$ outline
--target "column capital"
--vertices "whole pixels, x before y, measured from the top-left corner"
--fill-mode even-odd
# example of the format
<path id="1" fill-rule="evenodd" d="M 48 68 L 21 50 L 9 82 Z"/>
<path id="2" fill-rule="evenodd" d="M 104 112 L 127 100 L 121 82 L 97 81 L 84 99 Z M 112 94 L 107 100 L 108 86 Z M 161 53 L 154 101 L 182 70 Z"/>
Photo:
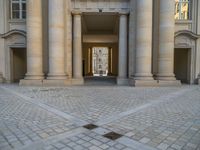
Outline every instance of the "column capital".
<path id="1" fill-rule="evenodd" d="M 72 13 L 72 15 L 82 15 L 82 12 L 79 10 L 74 10 L 70 13 Z"/>

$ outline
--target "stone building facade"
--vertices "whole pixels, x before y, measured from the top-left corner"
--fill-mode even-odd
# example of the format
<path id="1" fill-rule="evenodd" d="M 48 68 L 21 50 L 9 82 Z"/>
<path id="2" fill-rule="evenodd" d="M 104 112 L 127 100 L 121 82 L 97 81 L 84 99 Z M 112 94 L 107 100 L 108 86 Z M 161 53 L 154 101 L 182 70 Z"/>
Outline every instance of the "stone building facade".
<path id="1" fill-rule="evenodd" d="M 84 76 L 92 76 L 93 55 L 91 50 L 95 47 L 107 47 L 109 51 L 108 62 L 108 75 L 115 76 L 117 85 L 152 86 L 180 85 L 181 83 L 195 84 L 199 84 L 200 72 L 200 0 L 0 0 L 0 82 L 19 82 L 20 85 L 76 85 L 84 84 Z"/>

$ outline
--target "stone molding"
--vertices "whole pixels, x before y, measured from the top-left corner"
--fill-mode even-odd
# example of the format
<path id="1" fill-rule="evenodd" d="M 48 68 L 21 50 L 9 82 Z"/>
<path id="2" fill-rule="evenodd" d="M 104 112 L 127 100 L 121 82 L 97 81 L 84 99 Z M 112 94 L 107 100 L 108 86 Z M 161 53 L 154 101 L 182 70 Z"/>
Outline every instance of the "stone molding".
<path id="1" fill-rule="evenodd" d="M 194 33 L 194 32 L 187 30 L 182 30 L 175 32 L 175 38 L 182 35 L 189 37 L 196 40 L 196 39 L 200 38 L 200 35 Z"/>
<path id="2" fill-rule="evenodd" d="M 0 34 L 0 37 L 3 38 L 7 38 L 13 35 L 18 34 L 23 36 L 26 37 L 26 32 L 22 30 L 14 29 L 15 30 L 11 30 L 6 33 L 2 34 Z"/>

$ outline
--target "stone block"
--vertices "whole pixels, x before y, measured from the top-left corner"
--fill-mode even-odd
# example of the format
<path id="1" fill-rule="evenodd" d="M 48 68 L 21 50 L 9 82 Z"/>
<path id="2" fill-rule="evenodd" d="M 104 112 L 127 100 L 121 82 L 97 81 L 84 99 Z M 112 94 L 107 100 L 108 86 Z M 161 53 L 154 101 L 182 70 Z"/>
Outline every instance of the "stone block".
<path id="1" fill-rule="evenodd" d="M 179 80 L 158 80 L 159 87 L 160 86 L 181 86 L 181 81 Z"/>
<path id="2" fill-rule="evenodd" d="M 131 86 L 140 87 L 153 86 L 153 87 L 158 86 L 158 84 L 157 80 L 138 80 L 132 79 L 131 78 L 130 83 Z"/>
<path id="3" fill-rule="evenodd" d="M 82 78 L 78 78 L 80 79 L 73 78 L 71 81 L 72 85 L 83 85 L 84 83 L 84 79 Z"/>

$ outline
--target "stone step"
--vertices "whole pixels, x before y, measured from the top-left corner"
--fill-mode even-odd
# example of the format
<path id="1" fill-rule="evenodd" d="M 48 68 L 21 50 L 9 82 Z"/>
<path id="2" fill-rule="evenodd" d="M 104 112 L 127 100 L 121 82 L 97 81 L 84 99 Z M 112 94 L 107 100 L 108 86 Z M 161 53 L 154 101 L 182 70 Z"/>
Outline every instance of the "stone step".
<path id="1" fill-rule="evenodd" d="M 86 77 L 84 78 L 85 84 L 86 85 L 116 85 L 116 77 Z"/>

